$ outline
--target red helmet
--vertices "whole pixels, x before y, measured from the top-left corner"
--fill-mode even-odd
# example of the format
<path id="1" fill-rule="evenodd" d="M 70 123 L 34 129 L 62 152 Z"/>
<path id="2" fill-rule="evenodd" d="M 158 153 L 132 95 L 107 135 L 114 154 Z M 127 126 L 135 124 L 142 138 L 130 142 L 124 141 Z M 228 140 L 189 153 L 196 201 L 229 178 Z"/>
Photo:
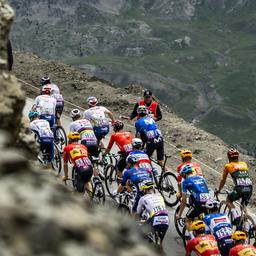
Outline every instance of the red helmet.
<path id="1" fill-rule="evenodd" d="M 46 94 L 50 95 L 51 93 L 51 88 L 49 87 L 43 87 L 41 91 L 42 94 Z"/>
<path id="2" fill-rule="evenodd" d="M 123 129 L 124 125 L 125 124 L 121 121 L 117 120 L 116 121 L 115 120 L 113 124 L 112 124 L 114 131 L 118 131 L 122 129 Z"/>
<path id="3" fill-rule="evenodd" d="M 228 158 L 235 158 L 239 157 L 239 153 L 238 150 L 237 150 L 233 148 L 232 148 L 228 150 L 227 154 Z"/>

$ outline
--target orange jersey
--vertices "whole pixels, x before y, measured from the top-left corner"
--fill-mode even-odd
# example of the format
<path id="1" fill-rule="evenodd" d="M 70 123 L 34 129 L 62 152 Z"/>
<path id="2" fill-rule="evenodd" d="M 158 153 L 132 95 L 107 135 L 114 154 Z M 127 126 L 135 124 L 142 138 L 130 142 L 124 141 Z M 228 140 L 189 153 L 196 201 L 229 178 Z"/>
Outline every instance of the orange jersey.
<path id="1" fill-rule="evenodd" d="M 119 148 L 121 152 L 128 153 L 132 151 L 132 146 L 131 144 L 133 137 L 131 133 L 126 131 L 119 131 L 121 132 L 117 132 L 111 135 L 109 143 L 107 148 L 110 150 L 115 142 Z"/>
<path id="2" fill-rule="evenodd" d="M 182 176 L 180 174 L 181 169 L 186 165 L 191 165 L 193 170 L 194 175 L 204 176 L 203 175 L 201 168 L 198 163 L 194 162 L 186 162 L 184 163 L 183 163 L 179 165 L 178 165 L 177 169 L 178 175 L 177 180 L 178 178 L 178 183 L 181 183 L 182 179 Z"/>
<path id="3" fill-rule="evenodd" d="M 220 252 L 218 248 L 217 242 L 214 237 L 213 235 L 203 235 L 205 236 L 200 236 L 188 241 L 186 248 L 186 256 L 189 256 L 191 252 L 195 252 L 197 256 L 221 256 Z"/>
<path id="4" fill-rule="evenodd" d="M 229 252 L 229 256 L 256 256 L 256 250 L 254 246 L 252 245 L 246 245 L 240 244 L 238 245 L 233 247 Z"/>
<path id="5" fill-rule="evenodd" d="M 87 149 L 84 145 L 80 144 L 70 144 L 66 146 L 65 145 L 64 150 L 63 157 L 64 163 L 67 163 L 69 159 L 72 162 L 75 167 L 85 167 L 91 165 L 91 163 L 88 157 L 88 153 Z"/>

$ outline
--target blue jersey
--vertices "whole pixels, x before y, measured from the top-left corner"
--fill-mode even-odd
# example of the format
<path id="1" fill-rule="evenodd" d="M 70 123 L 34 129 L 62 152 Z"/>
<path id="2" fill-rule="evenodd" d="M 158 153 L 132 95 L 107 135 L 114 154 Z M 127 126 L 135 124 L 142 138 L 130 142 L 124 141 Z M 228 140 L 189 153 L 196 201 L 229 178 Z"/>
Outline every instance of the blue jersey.
<path id="1" fill-rule="evenodd" d="M 152 140 L 161 137 L 161 133 L 157 126 L 156 122 L 151 117 L 145 116 L 146 117 L 141 117 L 140 119 L 136 121 L 135 125 L 136 131 L 136 133 L 138 133 L 148 140 Z"/>
<path id="2" fill-rule="evenodd" d="M 130 180 L 132 183 L 136 188 L 137 192 L 140 192 L 140 185 L 143 181 L 148 180 L 153 182 L 151 177 L 147 170 L 146 170 L 142 168 L 133 168 L 126 170 L 123 174 L 121 185 L 124 186 L 125 186 L 127 181 Z"/>
<path id="3" fill-rule="evenodd" d="M 136 150 L 132 152 L 128 155 L 135 155 L 138 160 L 137 163 L 137 167 L 139 167 L 145 169 L 150 172 L 152 171 L 152 168 L 151 161 L 148 156 L 144 151 L 138 150 Z"/>
<path id="4" fill-rule="evenodd" d="M 220 241 L 225 240 L 226 243 L 232 243 L 232 239 L 231 238 L 233 231 L 230 220 L 229 219 L 226 214 L 222 213 L 215 213 L 213 214 L 208 214 L 208 215 L 204 217 L 204 221 L 208 229 L 215 237 L 217 241 Z"/>
<path id="5" fill-rule="evenodd" d="M 195 202 L 205 203 L 210 197 L 209 190 L 205 180 L 202 176 L 190 176 L 183 180 L 182 185 L 182 193 L 188 194 L 188 193 L 197 201 Z"/>

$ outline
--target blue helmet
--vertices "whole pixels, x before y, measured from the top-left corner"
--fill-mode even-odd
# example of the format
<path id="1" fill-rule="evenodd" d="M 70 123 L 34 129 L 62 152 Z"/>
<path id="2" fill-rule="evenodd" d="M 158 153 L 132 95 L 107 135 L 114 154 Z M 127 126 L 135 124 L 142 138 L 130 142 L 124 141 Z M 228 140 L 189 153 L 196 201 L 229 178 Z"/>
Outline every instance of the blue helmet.
<path id="1" fill-rule="evenodd" d="M 28 117 L 30 120 L 30 121 L 34 118 L 39 116 L 39 113 L 35 111 L 31 111 L 30 113 L 29 111 Z"/>
<path id="2" fill-rule="evenodd" d="M 134 155 L 129 155 L 126 159 L 126 163 L 129 164 L 134 165 L 138 162 L 138 158 Z"/>
<path id="3" fill-rule="evenodd" d="M 193 172 L 192 166 L 188 164 L 183 167 L 182 168 L 180 172 L 181 175 L 185 174 L 189 174 Z"/>

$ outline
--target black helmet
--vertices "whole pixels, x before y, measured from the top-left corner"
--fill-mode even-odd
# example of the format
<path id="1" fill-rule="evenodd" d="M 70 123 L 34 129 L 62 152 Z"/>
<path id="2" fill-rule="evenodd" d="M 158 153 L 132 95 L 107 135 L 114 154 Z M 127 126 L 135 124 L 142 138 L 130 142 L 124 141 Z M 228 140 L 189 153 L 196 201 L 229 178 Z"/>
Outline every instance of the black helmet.
<path id="1" fill-rule="evenodd" d="M 50 79 L 51 78 L 47 76 L 43 76 L 40 81 L 40 85 L 43 86 L 51 83 Z"/>
<path id="2" fill-rule="evenodd" d="M 118 131 L 123 129 L 124 125 L 125 124 L 121 121 L 117 120 L 116 121 L 115 120 L 113 124 L 112 124 L 114 131 Z"/>

